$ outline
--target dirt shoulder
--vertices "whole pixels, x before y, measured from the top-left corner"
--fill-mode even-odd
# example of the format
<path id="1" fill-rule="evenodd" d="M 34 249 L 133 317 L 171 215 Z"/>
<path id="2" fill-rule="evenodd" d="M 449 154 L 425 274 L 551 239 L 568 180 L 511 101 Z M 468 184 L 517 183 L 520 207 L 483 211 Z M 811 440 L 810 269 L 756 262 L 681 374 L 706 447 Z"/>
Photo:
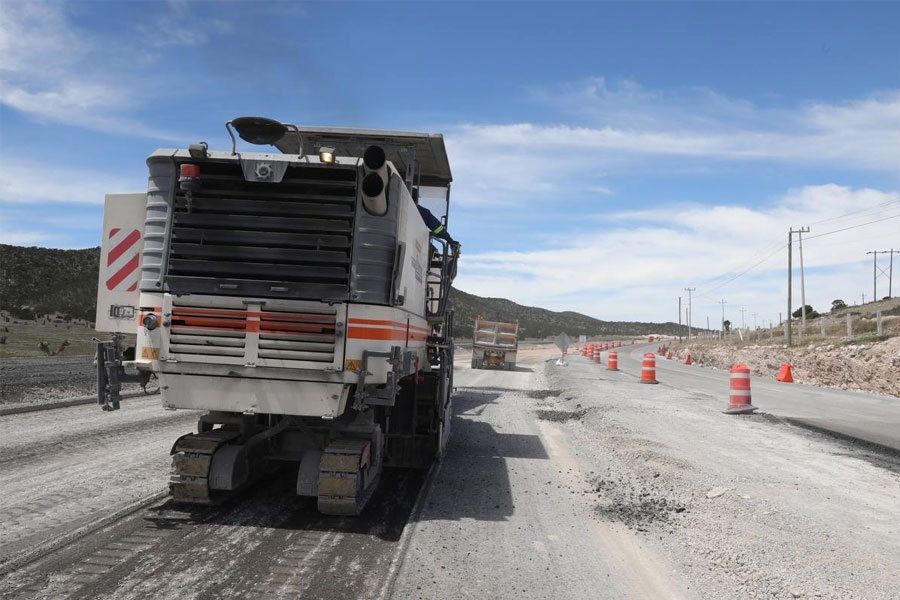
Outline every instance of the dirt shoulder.
<path id="1" fill-rule="evenodd" d="M 631 374 L 602 372 L 578 357 L 567 367 L 546 364 L 547 384 L 561 393 L 543 398 L 536 417 L 564 431 L 587 472 L 593 472 L 590 481 L 597 518 L 626 525 L 639 540 L 648 540 L 662 547 L 696 598 L 896 598 L 900 577 L 894 565 L 900 549 L 900 474 L 900 463 L 895 455 L 882 455 L 783 423 L 767 415 L 740 417 L 722 415 L 719 399 L 662 386 L 641 386 Z"/>
<path id="2" fill-rule="evenodd" d="M 13 358 L 0 358 L 0 405 L 2 409 L 50 404 L 64 400 L 93 396 L 97 395 L 97 374 L 93 356 L 57 356 L 55 357 Z M 141 389 L 137 384 L 124 384 L 123 393 L 135 392 Z"/>
<path id="3" fill-rule="evenodd" d="M 807 346 L 790 348 L 774 346 L 753 345 L 741 346 L 712 344 L 708 342 L 685 344 L 672 344 L 672 354 L 682 360 L 689 351 L 694 362 L 704 366 L 720 369 L 729 369 L 736 363 L 745 363 L 754 375 L 774 377 L 783 363 L 792 363 L 793 378 L 798 382 L 900 397 L 900 337 L 895 337 L 882 342 L 839 346 L 832 344 L 811 344 Z"/>

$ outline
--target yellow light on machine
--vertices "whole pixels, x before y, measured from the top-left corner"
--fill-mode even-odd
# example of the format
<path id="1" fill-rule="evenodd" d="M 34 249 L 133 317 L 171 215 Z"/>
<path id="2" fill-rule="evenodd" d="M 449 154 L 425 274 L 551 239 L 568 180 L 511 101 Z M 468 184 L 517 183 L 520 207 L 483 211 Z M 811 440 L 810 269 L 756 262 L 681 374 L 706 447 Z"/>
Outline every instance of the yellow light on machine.
<path id="1" fill-rule="evenodd" d="M 323 147 L 319 149 L 319 156 L 320 162 L 326 164 L 330 164 L 334 162 L 334 155 L 335 149 L 331 147 Z"/>

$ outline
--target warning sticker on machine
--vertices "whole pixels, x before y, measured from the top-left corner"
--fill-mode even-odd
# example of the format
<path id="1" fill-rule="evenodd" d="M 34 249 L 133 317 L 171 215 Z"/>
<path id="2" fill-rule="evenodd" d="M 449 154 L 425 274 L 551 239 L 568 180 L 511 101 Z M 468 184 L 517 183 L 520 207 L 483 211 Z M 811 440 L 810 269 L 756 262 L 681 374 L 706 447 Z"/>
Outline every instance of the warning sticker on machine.
<path id="1" fill-rule="evenodd" d="M 143 347 L 141 350 L 141 357 L 144 359 L 154 360 L 158 360 L 159 356 L 159 349 L 151 347 Z"/>

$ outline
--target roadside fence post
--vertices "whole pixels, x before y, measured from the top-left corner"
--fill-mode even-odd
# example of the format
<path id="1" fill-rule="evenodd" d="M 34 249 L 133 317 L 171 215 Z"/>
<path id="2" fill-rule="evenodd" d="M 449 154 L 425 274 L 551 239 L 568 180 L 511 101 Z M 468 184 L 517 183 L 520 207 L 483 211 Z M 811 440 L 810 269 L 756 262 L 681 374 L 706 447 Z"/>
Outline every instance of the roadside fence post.
<path id="1" fill-rule="evenodd" d="M 879 337 L 883 335 L 882 316 L 881 310 L 876 312 L 877 335 Z"/>
<path id="2" fill-rule="evenodd" d="M 848 311 L 847 316 L 847 337 L 850 338 L 853 336 L 852 329 L 852 315 Z"/>

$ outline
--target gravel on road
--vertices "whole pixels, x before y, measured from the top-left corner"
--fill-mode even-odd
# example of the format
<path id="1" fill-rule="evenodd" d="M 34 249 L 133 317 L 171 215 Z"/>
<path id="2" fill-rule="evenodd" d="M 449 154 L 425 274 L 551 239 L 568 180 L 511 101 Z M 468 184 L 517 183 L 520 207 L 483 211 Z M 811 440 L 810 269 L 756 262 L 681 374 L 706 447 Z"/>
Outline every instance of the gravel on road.
<path id="1" fill-rule="evenodd" d="M 561 395 L 540 400 L 538 411 L 584 412 L 582 417 L 555 424 L 575 450 L 589 477 L 597 517 L 625 524 L 641 539 L 654 540 L 673 564 L 693 595 L 702 598 L 897 598 L 900 593 L 900 572 L 895 568 L 900 550 L 900 460 L 894 455 L 796 427 L 768 415 L 732 416 L 721 414 L 728 397 L 716 398 L 668 387 L 640 385 L 633 374 L 609 371 L 576 356 L 566 368 L 546 363 L 547 387 L 561 389 Z"/>
<path id="2" fill-rule="evenodd" d="M 440 465 L 416 523 L 393 590 L 393 598 L 680 598 L 689 596 L 666 557 L 656 550 L 654 540 L 637 538 L 621 522 L 599 517 L 593 493 L 592 475 L 583 470 L 567 438 L 557 426 L 555 413 L 547 421 L 535 418 L 534 410 L 558 394 L 544 379 L 544 361 L 555 353 L 548 347 L 519 354 L 520 370 L 512 372 L 468 369 L 468 359 L 458 363 L 454 382 L 463 390 L 454 396 L 453 432 L 448 452 Z"/>

